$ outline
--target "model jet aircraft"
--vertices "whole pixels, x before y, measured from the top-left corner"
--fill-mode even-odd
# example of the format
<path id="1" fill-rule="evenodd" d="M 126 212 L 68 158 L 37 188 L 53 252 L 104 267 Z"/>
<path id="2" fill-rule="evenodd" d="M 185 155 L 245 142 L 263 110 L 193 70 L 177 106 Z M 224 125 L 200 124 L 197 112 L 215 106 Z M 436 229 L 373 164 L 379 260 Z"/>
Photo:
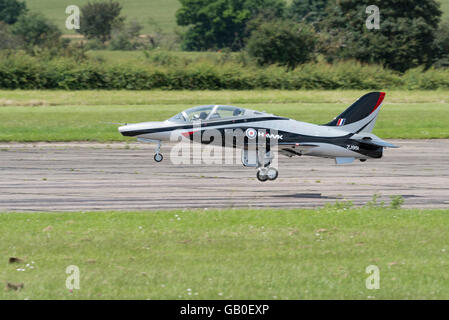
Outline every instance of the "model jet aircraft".
<path id="1" fill-rule="evenodd" d="M 194 141 L 193 136 L 198 134 L 209 137 L 198 141 L 204 144 L 213 144 L 225 147 L 225 143 L 231 134 L 232 147 L 242 149 L 242 162 L 244 166 L 258 167 L 257 176 L 259 181 L 275 180 L 278 176 L 278 170 L 270 165 L 274 156 L 271 151 L 274 141 L 280 154 L 290 157 L 307 155 L 335 159 L 337 164 L 352 163 L 356 158 L 363 162 L 369 159 L 378 159 L 382 157 L 384 148 L 397 148 L 396 146 L 385 141 L 371 133 L 373 129 L 385 96 L 384 92 L 372 92 L 361 97 L 346 110 L 329 123 L 322 125 L 311 124 L 267 113 L 232 106 L 216 105 L 200 106 L 186 110 L 163 122 L 148 122 L 133 124 L 129 124 L 119 127 L 119 131 L 123 136 L 137 137 L 139 141 L 157 143 L 156 153 L 154 157 L 155 162 L 160 162 L 164 159 L 160 151 L 161 141 L 173 141 L 173 136 L 186 137 Z M 213 139 L 207 133 L 212 130 L 221 132 L 222 139 Z M 262 140 L 266 141 L 261 143 L 256 140 Z M 237 140 L 243 142 L 238 145 Z"/>

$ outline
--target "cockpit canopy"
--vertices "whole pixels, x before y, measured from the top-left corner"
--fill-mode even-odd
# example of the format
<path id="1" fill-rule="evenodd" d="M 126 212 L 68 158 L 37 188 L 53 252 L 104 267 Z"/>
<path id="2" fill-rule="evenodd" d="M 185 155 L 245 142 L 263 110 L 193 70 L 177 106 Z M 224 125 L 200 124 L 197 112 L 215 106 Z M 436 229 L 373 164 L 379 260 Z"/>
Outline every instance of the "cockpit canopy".
<path id="1" fill-rule="evenodd" d="M 203 121 L 210 120 L 217 120 L 227 118 L 233 118 L 242 117 L 251 113 L 260 114 L 264 113 L 245 109 L 233 106 L 217 105 L 208 105 L 206 106 L 200 106 L 189 109 L 182 112 L 169 119 L 168 121 L 177 122 L 189 122 L 201 120 Z"/>

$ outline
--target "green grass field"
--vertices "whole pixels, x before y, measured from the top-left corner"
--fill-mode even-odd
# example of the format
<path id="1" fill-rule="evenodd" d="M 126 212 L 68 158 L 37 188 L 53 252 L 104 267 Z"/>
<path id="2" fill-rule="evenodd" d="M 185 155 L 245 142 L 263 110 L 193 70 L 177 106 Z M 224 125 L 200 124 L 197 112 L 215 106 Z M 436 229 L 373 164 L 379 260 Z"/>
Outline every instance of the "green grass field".
<path id="1" fill-rule="evenodd" d="M 180 6 L 179 0 L 128 0 L 126 1 L 118 1 L 123 5 L 122 13 L 128 20 L 135 19 L 144 25 L 143 33 L 151 33 L 154 28 L 149 22 L 152 18 L 165 33 L 173 33 L 176 26 L 175 12 Z M 66 29 L 65 22 L 68 16 L 65 12 L 66 7 L 70 5 L 78 5 L 80 8 L 90 0 L 25 0 L 27 6 L 30 10 L 43 13 L 55 23 L 65 34 L 73 34 L 74 32 Z"/>
<path id="2" fill-rule="evenodd" d="M 280 91 L 276 90 L 234 91 L 22 91 L 0 91 L 0 141 L 126 141 L 117 131 L 117 125 L 109 123 L 128 123 L 164 120 L 185 109 L 201 104 L 231 104 L 262 111 L 269 112 L 303 121 L 320 124 L 326 123 L 342 112 L 354 101 L 366 92 L 360 91 Z M 389 91 L 384 106 L 380 114 L 374 133 L 384 138 L 449 138 L 449 91 Z"/>
<path id="3" fill-rule="evenodd" d="M 447 231 L 449 210 L 412 210 L 368 208 L 346 209 L 339 205 L 315 210 L 218 210 L 135 212 L 47 213 L 0 213 L 0 225 L 2 261 L 0 261 L 0 279 L 13 284 L 24 283 L 23 290 L 0 290 L 0 299 L 262 299 L 449 299 L 449 235 Z M 80 290 L 69 291 L 66 287 L 66 269 L 70 264 L 80 268 Z M 380 290 L 368 290 L 365 286 L 368 275 L 365 271 L 372 264 L 380 269 Z M 18 263 L 8 263 L 8 257 L 19 257 L 25 261 Z"/>

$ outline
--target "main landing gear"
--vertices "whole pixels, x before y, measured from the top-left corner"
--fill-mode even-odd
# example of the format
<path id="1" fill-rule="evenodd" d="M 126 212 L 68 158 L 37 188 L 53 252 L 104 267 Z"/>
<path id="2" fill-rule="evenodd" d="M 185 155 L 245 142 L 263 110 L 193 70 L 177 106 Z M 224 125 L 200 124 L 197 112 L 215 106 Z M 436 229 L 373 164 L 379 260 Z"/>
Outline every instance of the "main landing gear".
<path id="1" fill-rule="evenodd" d="M 258 180 L 262 182 L 266 182 L 268 180 L 273 181 L 277 179 L 278 177 L 278 170 L 274 168 L 270 167 L 262 167 L 258 169 L 257 174 L 256 176 Z"/>
<path id="2" fill-rule="evenodd" d="M 249 151 L 248 149 L 242 149 L 242 162 L 245 167 L 257 167 L 257 172 L 256 177 L 260 182 L 273 181 L 277 179 L 279 174 L 277 169 L 270 167 L 272 161 L 274 156 L 270 151 L 266 152 L 259 150 L 253 150 Z"/>

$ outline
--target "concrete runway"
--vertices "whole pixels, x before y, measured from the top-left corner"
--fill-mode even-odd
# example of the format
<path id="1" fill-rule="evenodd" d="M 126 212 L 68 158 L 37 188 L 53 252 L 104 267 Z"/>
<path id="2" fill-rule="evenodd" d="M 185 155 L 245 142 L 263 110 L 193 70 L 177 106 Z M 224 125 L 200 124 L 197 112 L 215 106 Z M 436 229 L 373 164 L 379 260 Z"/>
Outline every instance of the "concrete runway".
<path id="1" fill-rule="evenodd" d="M 405 200 L 404 208 L 449 208 L 449 140 L 389 140 L 402 148 L 386 150 L 383 159 L 338 166 L 330 159 L 306 157 L 288 158 L 281 156 L 279 166 L 280 175 L 278 181 L 261 183 L 255 179 L 255 168 L 245 168 L 240 164 L 222 166 L 200 165 L 173 165 L 170 160 L 168 147 L 163 148 L 164 162 L 158 164 L 153 161 L 154 146 L 145 144 L 50 143 L 20 144 L 0 143 L 0 211 L 50 211 L 127 210 L 183 208 L 258 207 L 317 207 L 343 199 L 351 200 L 356 205 L 362 205 L 372 199 L 373 194 L 382 194 L 380 199 L 390 203 L 389 195 L 402 195 Z"/>

